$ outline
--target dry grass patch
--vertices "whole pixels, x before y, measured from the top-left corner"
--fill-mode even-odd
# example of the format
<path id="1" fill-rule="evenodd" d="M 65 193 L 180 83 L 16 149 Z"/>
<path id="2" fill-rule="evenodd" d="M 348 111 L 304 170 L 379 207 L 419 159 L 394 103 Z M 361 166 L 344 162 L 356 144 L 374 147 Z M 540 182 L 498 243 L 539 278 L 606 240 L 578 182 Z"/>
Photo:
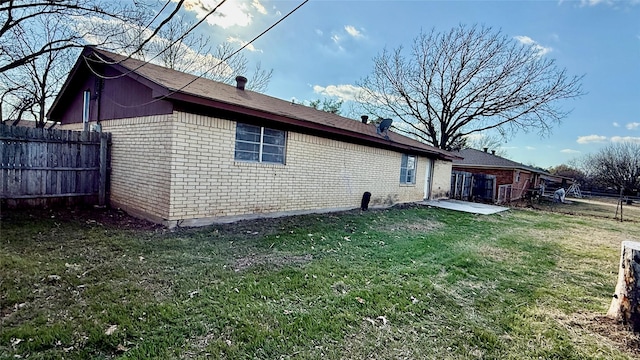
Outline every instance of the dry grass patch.
<path id="1" fill-rule="evenodd" d="M 285 253 L 275 252 L 276 253 L 262 254 L 253 254 L 245 256 L 236 260 L 232 267 L 237 272 L 242 271 L 254 266 L 259 266 L 264 265 L 276 268 L 291 265 L 303 265 L 312 261 L 314 257 L 310 254 L 302 255 L 294 255 Z"/>
<path id="2" fill-rule="evenodd" d="M 398 222 L 393 222 L 388 224 L 380 225 L 374 227 L 370 227 L 373 229 L 391 233 L 398 232 L 423 233 L 427 233 L 432 232 L 443 227 L 443 224 L 433 220 L 427 219 L 420 219 L 416 221 L 408 221 L 406 220 Z"/>
<path id="3" fill-rule="evenodd" d="M 582 311 L 570 314 L 566 314 L 555 309 L 549 308 L 540 308 L 536 311 L 542 316 L 546 316 L 555 320 L 558 324 L 562 326 L 571 337 L 571 341 L 577 345 L 592 349 L 593 353 L 608 357 L 616 350 L 621 350 L 627 354 L 635 358 L 640 358 L 640 335 L 635 334 L 622 324 L 599 313 L 585 312 Z"/>

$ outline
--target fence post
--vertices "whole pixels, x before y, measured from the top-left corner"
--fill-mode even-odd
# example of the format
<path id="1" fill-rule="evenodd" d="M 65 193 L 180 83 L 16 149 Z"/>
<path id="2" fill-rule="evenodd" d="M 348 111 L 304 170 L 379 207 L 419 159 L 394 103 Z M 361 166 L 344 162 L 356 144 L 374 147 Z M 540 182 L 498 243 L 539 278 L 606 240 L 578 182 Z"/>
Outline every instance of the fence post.
<path id="1" fill-rule="evenodd" d="M 106 191 L 107 169 L 107 163 L 108 141 L 108 134 L 104 133 L 100 133 L 100 148 L 99 157 L 100 177 L 99 184 L 98 205 L 102 207 L 106 205 Z"/>

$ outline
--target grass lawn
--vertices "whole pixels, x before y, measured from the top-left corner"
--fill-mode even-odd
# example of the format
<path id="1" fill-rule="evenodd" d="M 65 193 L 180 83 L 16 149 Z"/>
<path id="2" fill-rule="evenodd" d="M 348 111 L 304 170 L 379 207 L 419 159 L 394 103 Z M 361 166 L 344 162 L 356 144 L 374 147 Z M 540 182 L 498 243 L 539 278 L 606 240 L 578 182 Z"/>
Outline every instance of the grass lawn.
<path id="1" fill-rule="evenodd" d="M 640 221 L 619 222 L 590 214 L 580 215 L 576 204 L 556 205 L 553 211 L 518 209 L 487 217 L 427 207 L 409 207 L 248 221 L 210 227 L 170 231 L 129 218 L 116 211 L 3 211 L 0 232 L 0 358 L 59 359 L 153 358 L 184 359 L 366 359 L 628 359 L 640 357 L 640 336 L 626 332 L 622 326 L 604 317 L 615 287 L 621 240 L 640 240 Z M 562 207 L 574 216 L 557 211 Z"/>

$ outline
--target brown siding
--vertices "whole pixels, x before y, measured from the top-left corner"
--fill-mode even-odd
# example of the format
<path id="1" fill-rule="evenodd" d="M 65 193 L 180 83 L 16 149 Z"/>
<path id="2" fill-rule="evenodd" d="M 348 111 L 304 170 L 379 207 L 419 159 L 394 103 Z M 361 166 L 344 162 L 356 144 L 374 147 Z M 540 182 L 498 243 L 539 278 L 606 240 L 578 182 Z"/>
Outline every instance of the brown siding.
<path id="1" fill-rule="evenodd" d="M 83 94 L 86 89 L 92 93 L 90 105 L 90 121 L 105 120 L 150 116 L 156 115 L 171 114 L 173 110 L 173 106 L 171 102 L 159 99 L 154 99 L 152 89 L 127 76 L 117 77 L 122 74 L 109 69 L 105 75 L 106 79 L 100 79 L 95 75 L 87 71 L 87 77 L 77 77 L 85 80 L 69 84 L 70 88 L 66 88 L 65 94 L 71 94 L 67 99 L 61 99 L 69 104 L 61 114 L 52 114 L 52 119 L 64 124 L 82 123 Z M 102 84 L 99 94 L 96 89 Z M 98 117 L 98 107 L 101 111 Z"/>

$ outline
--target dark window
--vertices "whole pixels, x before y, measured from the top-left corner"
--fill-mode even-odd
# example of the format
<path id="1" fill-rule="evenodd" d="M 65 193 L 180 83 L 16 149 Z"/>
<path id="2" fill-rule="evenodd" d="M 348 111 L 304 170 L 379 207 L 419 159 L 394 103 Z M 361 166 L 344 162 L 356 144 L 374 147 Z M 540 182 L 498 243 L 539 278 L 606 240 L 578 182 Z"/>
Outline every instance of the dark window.
<path id="1" fill-rule="evenodd" d="M 237 123 L 236 132 L 235 155 L 235 160 L 275 163 L 284 164 L 285 154 L 285 144 L 286 134 L 284 131 L 246 124 L 241 123 Z"/>

